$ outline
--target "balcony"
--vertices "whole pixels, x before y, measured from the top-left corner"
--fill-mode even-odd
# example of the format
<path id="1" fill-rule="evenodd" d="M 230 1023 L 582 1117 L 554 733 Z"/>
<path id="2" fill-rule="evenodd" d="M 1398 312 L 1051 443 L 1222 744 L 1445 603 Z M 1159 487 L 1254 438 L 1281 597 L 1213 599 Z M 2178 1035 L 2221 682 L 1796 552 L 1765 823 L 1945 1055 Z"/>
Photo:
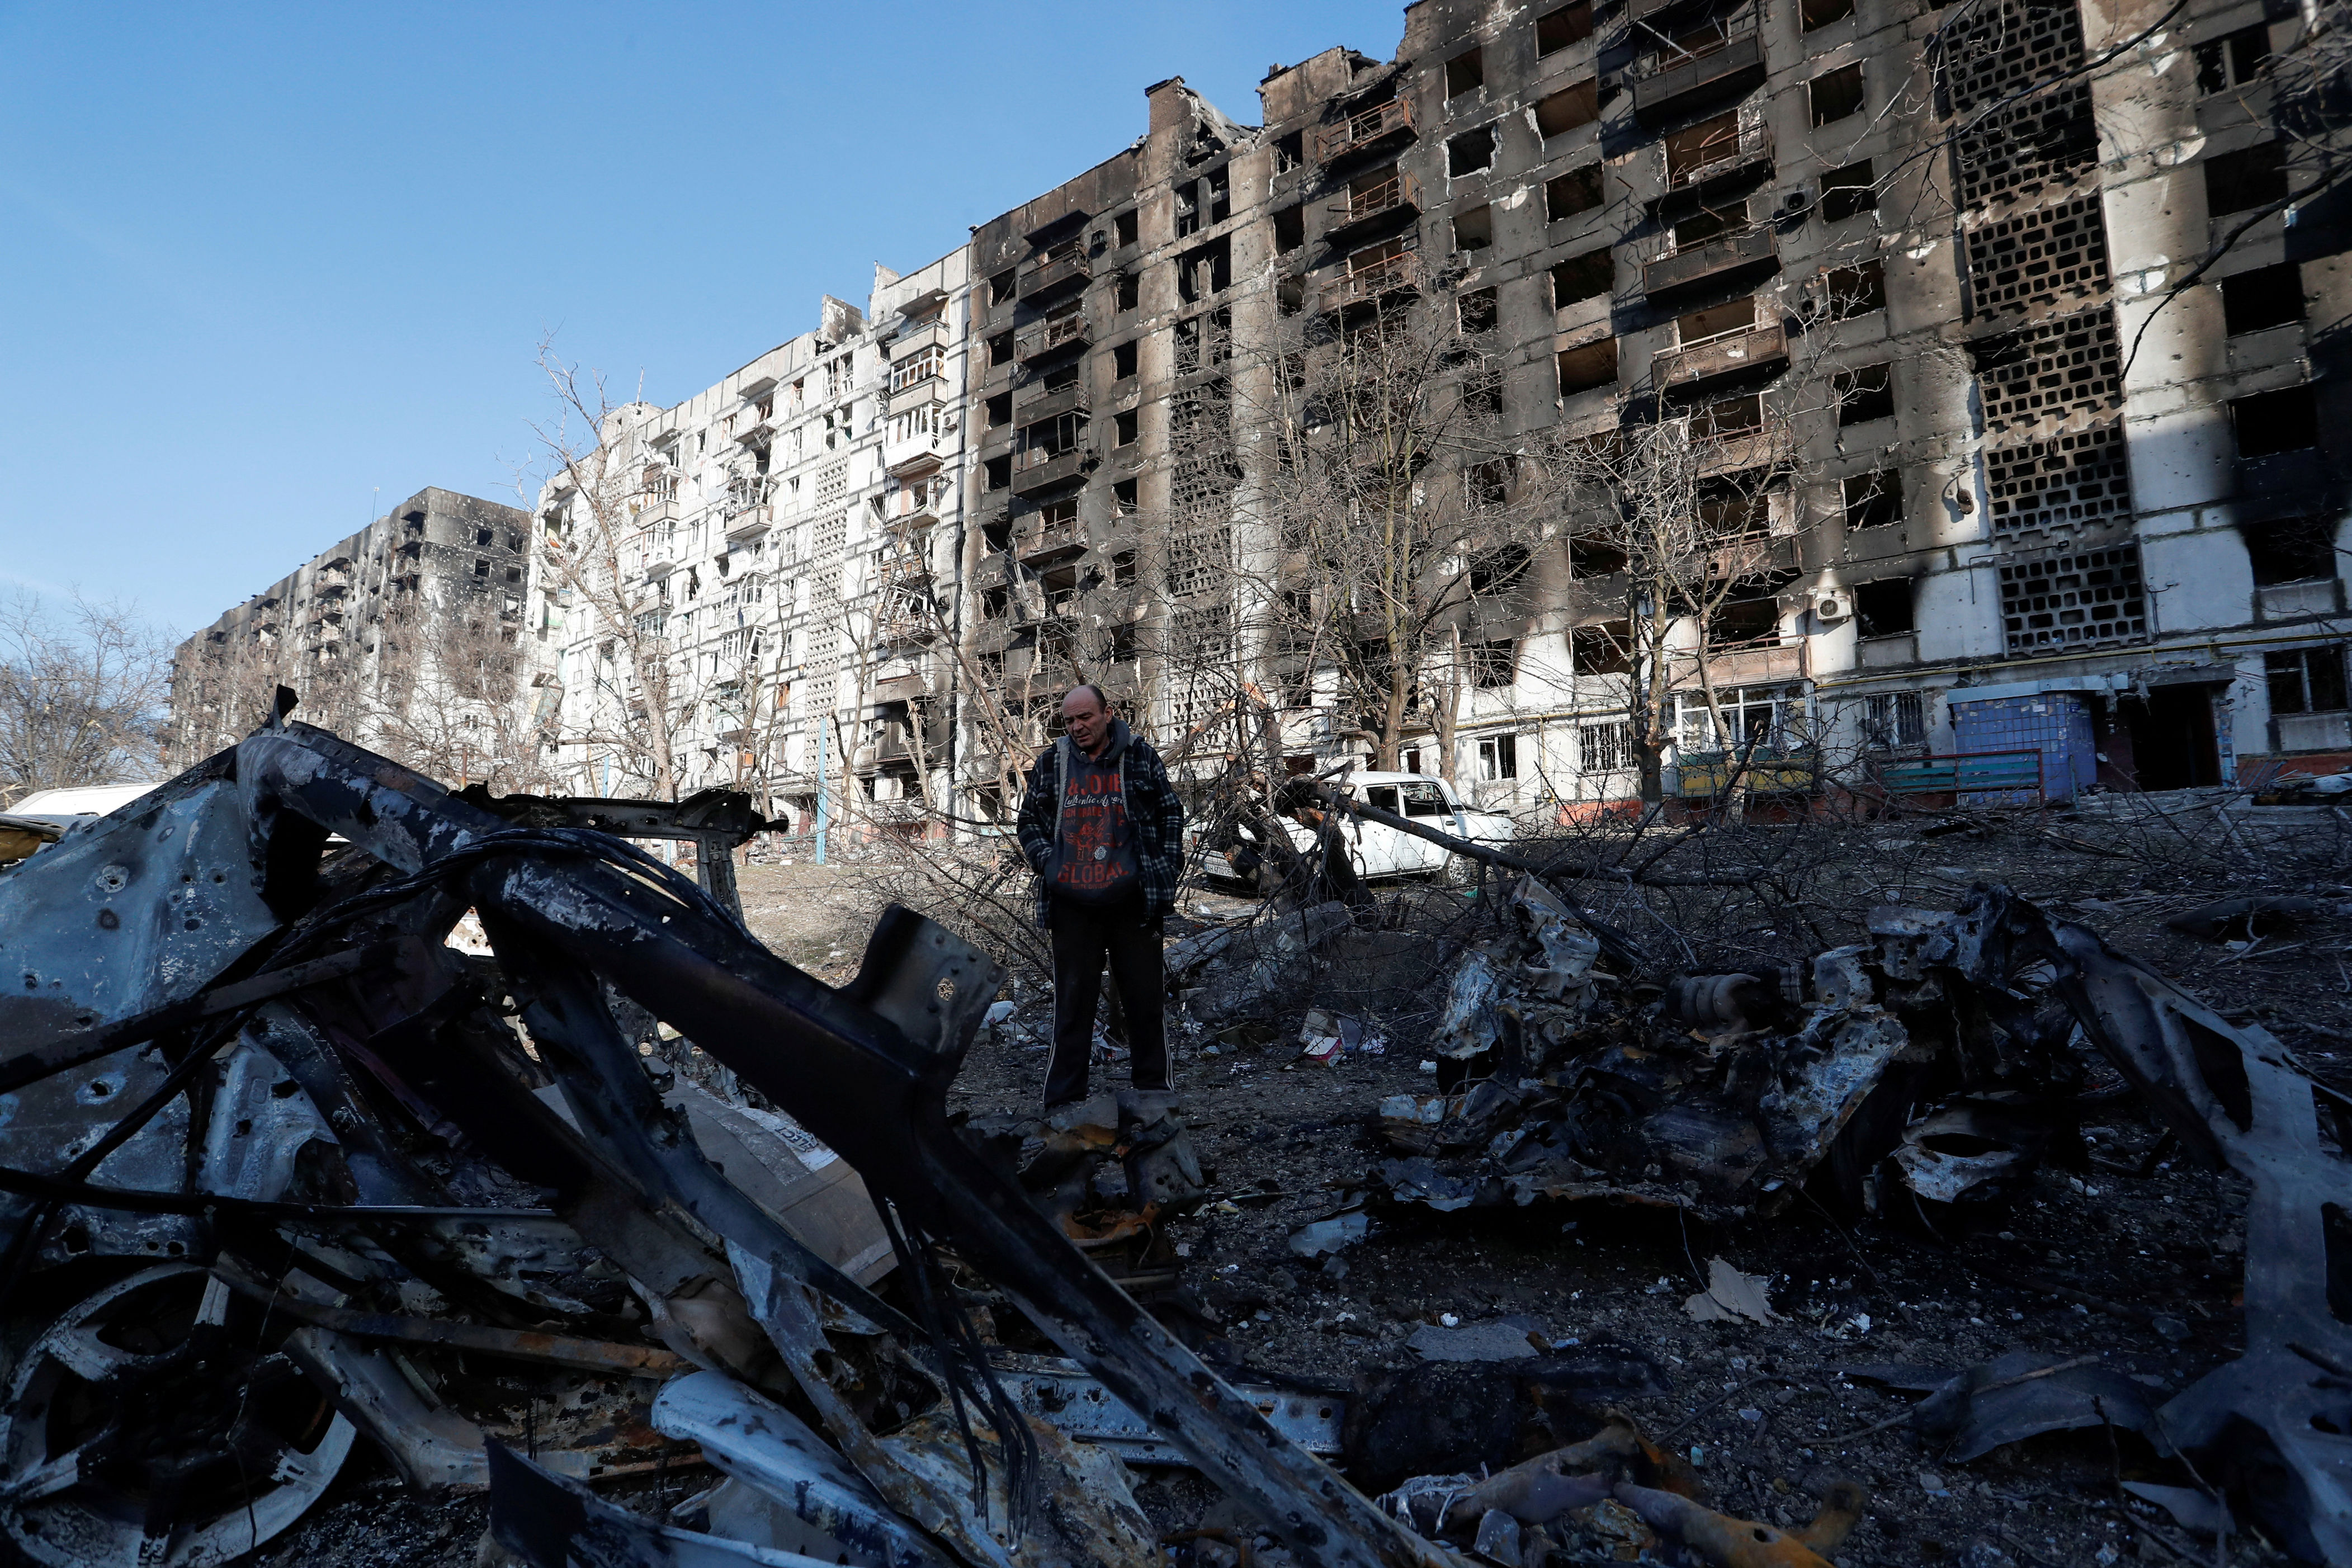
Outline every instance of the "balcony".
<path id="1" fill-rule="evenodd" d="M 1075 517 L 1038 529 L 1015 540 L 1018 557 L 1025 566 L 1039 567 L 1083 553 L 1087 547 L 1087 540 L 1083 524 Z"/>
<path id="2" fill-rule="evenodd" d="M 1740 127 L 1736 134 L 1682 152 L 1668 138 L 1666 183 L 1664 194 L 1654 202 L 1654 210 L 1662 218 L 1683 216 L 1724 201 L 1773 175 L 1776 152 L 1769 129 L 1759 125 Z"/>
<path id="3" fill-rule="evenodd" d="M 1055 456 L 1035 448 L 1016 456 L 1013 486 L 1015 494 L 1025 496 L 1079 479 L 1094 464 L 1093 455 L 1084 447 L 1073 447 Z"/>
<path id="4" fill-rule="evenodd" d="M 1392 169 L 1385 177 L 1360 189 L 1349 189 L 1343 200 L 1330 205 L 1331 220 L 1326 231 L 1326 238 L 1339 243 L 1380 219 L 1398 213 L 1419 213 L 1422 207 L 1418 181 L 1409 173 Z"/>
<path id="5" fill-rule="evenodd" d="M 896 384 L 887 395 L 888 412 L 897 413 L 925 403 L 942 400 L 946 395 L 946 383 L 942 369 L 934 367 L 910 380 Z"/>
<path id="6" fill-rule="evenodd" d="M 665 498 L 646 498 L 640 501 L 635 516 L 636 521 L 642 526 L 651 527 L 670 525 L 681 521 L 685 510 L 675 496 Z"/>
<path id="7" fill-rule="evenodd" d="M 1320 310 L 1330 311 L 1372 302 L 1389 295 L 1420 289 L 1425 281 L 1425 271 L 1417 252 L 1404 251 L 1391 254 L 1334 278 L 1323 284 L 1320 299 Z"/>
<path id="8" fill-rule="evenodd" d="M 1025 300 L 1047 298 L 1090 280 L 1092 274 L 1091 263 L 1077 240 L 1066 242 L 1040 257 L 1020 281 L 1020 297 Z"/>
<path id="9" fill-rule="evenodd" d="M 1366 109 L 1332 126 L 1317 131 L 1315 141 L 1316 162 L 1326 164 L 1403 142 L 1414 134 L 1410 101 L 1401 99 L 1393 99 Z"/>
<path id="10" fill-rule="evenodd" d="M 1017 406 L 1015 416 L 1015 426 L 1027 426 L 1086 406 L 1086 396 L 1083 385 L 1074 384 L 1032 397 Z"/>
<path id="11" fill-rule="evenodd" d="M 1743 377 L 1776 374 L 1787 367 L 1789 353 L 1784 326 L 1777 322 L 1727 332 L 1654 355 L 1652 363 L 1653 384 L 1661 394 L 1691 392 Z"/>
<path id="12" fill-rule="evenodd" d="M 882 678 L 875 680 L 869 699 L 877 705 L 908 701 L 930 695 L 929 678 L 918 671 Z"/>
<path id="13" fill-rule="evenodd" d="M 773 507 L 772 503 L 762 503 L 739 510 L 728 521 L 724 536 L 730 542 L 738 542 L 756 538 L 767 531 L 773 522 Z"/>
<path id="14" fill-rule="evenodd" d="M 1076 311 L 1068 315 L 1049 320 L 1034 326 L 1016 339 L 1016 353 L 1024 363 L 1038 363 L 1068 350 L 1083 347 L 1091 337 L 1084 311 Z"/>
<path id="15" fill-rule="evenodd" d="M 1778 270 L 1777 237 L 1769 228 L 1760 227 L 1727 235 L 1687 248 L 1671 249 L 1643 265 L 1643 292 L 1655 302 L 1696 290 L 1727 285 L 1733 279 L 1750 272 Z"/>
<path id="16" fill-rule="evenodd" d="M 1632 84 L 1634 110 L 1638 118 L 1651 121 L 1689 109 L 1709 99 L 1745 94 L 1762 83 L 1766 74 L 1760 38 L 1752 28 L 1709 46 L 1696 53 L 1686 47 L 1664 50 Z"/>

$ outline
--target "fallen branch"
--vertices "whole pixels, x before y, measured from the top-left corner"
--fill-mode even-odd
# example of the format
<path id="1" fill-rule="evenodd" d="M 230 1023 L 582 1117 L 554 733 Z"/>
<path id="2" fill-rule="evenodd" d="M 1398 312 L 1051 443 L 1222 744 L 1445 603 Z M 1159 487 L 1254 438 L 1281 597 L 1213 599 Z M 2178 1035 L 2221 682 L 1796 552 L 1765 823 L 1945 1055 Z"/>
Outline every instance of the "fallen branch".
<path id="1" fill-rule="evenodd" d="M 1310 787 L 1313 797 L 1328 806 L 1391 827 L 1489 866 L 1518 871 L 1548 884 L 1568 879 L 1551 868 L 1517 855 L 1432 828 L 1397 814 L 1369 805 L 1327 785 Z M 1554 886 L 1572 916 L 1588 928 L 1614 959 L 1633 969 L 1647 968 L 1650 961 L 1643 949 L 1627 934 L 1588 910 Z"/>

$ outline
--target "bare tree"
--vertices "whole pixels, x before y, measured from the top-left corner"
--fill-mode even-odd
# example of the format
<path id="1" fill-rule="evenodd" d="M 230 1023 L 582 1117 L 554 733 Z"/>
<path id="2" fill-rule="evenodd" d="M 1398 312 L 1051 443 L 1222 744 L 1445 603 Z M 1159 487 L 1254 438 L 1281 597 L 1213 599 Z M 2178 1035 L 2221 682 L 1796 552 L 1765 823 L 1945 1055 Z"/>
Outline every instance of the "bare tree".
<path id="1" fill-rule="evenodd" d="M 1180 405 L 1173 458 L 1178 482 L 1170 521 L 1168 662 L 1223 677 L 1213 702 L 1243 728 L 1264 732 L 1266 710 L 1328 701 L 1339 726 L 1362 736 L 1380 768 L 1395 769 L 1408 735 L 1432 731 L 1446 775 L 1473 646 L 1484 643 L 1492 619 L 1524 620 L 1529 573 L 1557 522 L 1558 487 L 1502 420 L 1502 371 L 1488 298 L 1439 294 L 1427 303 L 1401 308 L 1375 299 L 1361 318 L 1282 317 L 1264 347 L 1240 358 L 1230 379 L 1239 420 L 1210 400 L 1188 426 Z M 1236 583 L 1235 635 L 1188 636 L 1187 603 L 1213 563 Z M 1231 447 L 1236 423 L 1254 434 L 1246 464 Z M 1228 517 L 1254 525 L 1234 553 Z"/>
<path id="2" fill-rule="evenodd" d="M 543 556 L 567 603 L 583 612 L 593 635 L 592 653 L 572 676 L 562 742 L 602 752 L 617 763 L 628 790 L 675 800 L 678 792 L 675 742 L 682 694 L 672 652 L 668 577 L 647 575 L 650 554 L 667 544 L 675 526 L 665 515 L 676 475 L 657 453 L 640 445 L 628 410 L 611 404 L 601 374 L 562 360 L 544 341 L 537 357 L 557 406 L 551 421 L 533 427 L 550 468 L 551 492 L 541 518 Z"/>
<path id="3" fill-rule="evenodd" d="M 516 626 L 498 616 L 488 596 L 467 595 L 460 588 L 449 604 L 431 612 L 415 595 L 404 595 L 391 603 L 375 632 L 380 640 L 362 725 L 375 749 L 433 777 L 488 784 L 496 793 L 547 789 L 554 784 L 554 772 L 542 761 L 549 719 L 532 700 L 528 666 Z"/>
<path id="4" fill-rule="evenodd" d="M 41 790 L 152 779 L 158 775 L 170 668 L 170 643 L 127 605 L 73 595 L 62 611 L 53 610 L 27 590 L 0 595 L 0 805 Z"/>

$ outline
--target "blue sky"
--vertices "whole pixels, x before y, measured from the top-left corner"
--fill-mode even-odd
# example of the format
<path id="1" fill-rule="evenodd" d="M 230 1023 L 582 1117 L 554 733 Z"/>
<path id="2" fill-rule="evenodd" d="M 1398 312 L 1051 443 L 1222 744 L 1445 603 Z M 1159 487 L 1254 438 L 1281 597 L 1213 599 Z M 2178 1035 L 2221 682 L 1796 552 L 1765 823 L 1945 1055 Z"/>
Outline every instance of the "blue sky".
<path id="1" fill-rule="evenodd" d="M 862 300 L 877 261 L 903 270 L 944 254 L 982 222 L 1115 153 L 1145 128 L 1144 86 L 1178 74 L 1238 120 L 1255 123 L 1264 70 L 1341 43 L 1386 58 L 1402 32 L 1402 0 L 1091 4 L 287 5 L 31 5 L 0 4 L 0 582 L 133 600 L 151 618 L 191 631 L 427 483 L 509 501 L 548 403 L 531 361 L 542 333 L 622 393 L 671 404 L 813 323 L 821 291 Z"/>

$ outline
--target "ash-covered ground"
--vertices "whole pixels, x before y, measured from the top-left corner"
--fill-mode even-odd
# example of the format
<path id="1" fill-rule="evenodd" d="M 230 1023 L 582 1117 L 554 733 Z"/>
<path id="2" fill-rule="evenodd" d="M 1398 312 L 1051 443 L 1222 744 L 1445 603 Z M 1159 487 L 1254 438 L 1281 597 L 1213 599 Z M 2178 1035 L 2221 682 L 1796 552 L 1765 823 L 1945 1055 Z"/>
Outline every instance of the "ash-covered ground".
<path id="1" fill-rule="evenodd" d="M 2242 1351 L 2242 1183 L 2181 1159 L 2136 1099 L 2113 1097 L 2084 1126 L 2087 1160 L 2042 1168 L 2015 1202 L 1948 1234 L 1867 1215 L 1843 1221 L 1804 1200 L 1774 1217 L 1716 1228 L 1664 1211 L 1559 1204 L 1444 1214 L 1371 1202 L 1371 1234 L 1320 1265 L 1289 1247 L 1291 1232 L 1362 1192 L 1381 1158 L 1377 1108 L 1386 1096 L 1431 1092 L 1421 1047 L 1450 958 L 1442 941 L 1341 942 L 1318 981 L 1252 1030 L 1177 1034 L 1177 1086 L 1213 1196 L 1168 1228 L 1150 1300 L 1189 1316 L 1238 1375 L 1343 1391 L 1369 1368 L 1409 1363 L 1406 1337 L 1425 1326 L 1516 1318 L 1554 1342 L 1611 1340 L 1655 1356 L 1672 1387 L 1622 1405 L 1651 1438 L 1689 1462 L 1714 1509 L 1791 1528 L 1810 1521 L 1832 1481 L 1856 1479 L 1869 1493 L 1865 1517 L 1834 1556 L 1843 1564 L 2109 1563 L 2123 1558 L 2221 1560 L 2162 1512 L 2126 1497 L 2123 1481 L 2194 1482 L 2134 1435 L 2091 1428 L 2035 1437 L 1958 1464 L 1921 1442 L 1903 1418 L 1916 1398 L 1843 1373 L 1891 1363 L 1954 1370 L 2021 1350 L 2053 1363 L 2092 1355 L 2161 1398 Z M 2347 892 L 2303 875 L 2214 885 L 2208 864 L 2172 866 L 2141 853 L 2078 853 L 2030 822 L 1927 838 L 1897 831 L 1853 836 L 1852 863 L 1810 883 L 1815 898 L 1951 906 L 1971 881 L 2002 881 L 2147 963 L 2230 1017 L 2263 1023 L 2321 1079 L 2352 1088 L 2352 981 L 2345 957 L 2352 922 L 2325 915 L 2248 946 L 2177 935 L 2161 925 L 2169 915 L 2235 892 Z M 478 1500 L 425 1505 L 402 1498 L 379 1459 L 355 1458 L 329 1501 L 260 1555 L 260 1562 L 360 1565 L 470 1563 L 486 1512 Z M 802 864 L 746 867 L 741 886 L 748 921 L 778 952 L 835 984 L 855 971 L 874 900 L 868 868 Z M 950 1105 L 973 1115 L 1035 1108 L 1045 1052 L 1024 1030 L 984 1031 L 956 1083 Z M 1386 1050 L 1317 1066 L 1299 1056 L 1298 1019 L 1311 1003 L 1344 1010 L 1370 995 L 1383 1003 Z M 1776 1322 L 1696 1322 L 1684 1309 L 1717 1257 L 1768 1283 Z M 1215 1500 L 1195 1477 L 1160 1470 L 1139 1476 L 1139 1498 L 1171 1531 L 1192 1527 Z M 708 1473 L 635 1479 L 619 1500 L 656 1514 L 708 1481 Z M 1188 916 L 1229 918 L 1245 908 L 1237 899 L 1187 890 Z M 2283 1562 L 2258 1536 L 2231 1536 L 2227 1562 Z M 1790 955 L 1810 950 L 1802 920 L 1782 921 Z M 1096 1068 L 1097 1089 L 1124 1082 L 1116 1065 Z M 1430 888 L 1402 896 L 1475 902 Z M 2095 845 L 2094 829 L 2071 826 L 2063 837 Z"/>

